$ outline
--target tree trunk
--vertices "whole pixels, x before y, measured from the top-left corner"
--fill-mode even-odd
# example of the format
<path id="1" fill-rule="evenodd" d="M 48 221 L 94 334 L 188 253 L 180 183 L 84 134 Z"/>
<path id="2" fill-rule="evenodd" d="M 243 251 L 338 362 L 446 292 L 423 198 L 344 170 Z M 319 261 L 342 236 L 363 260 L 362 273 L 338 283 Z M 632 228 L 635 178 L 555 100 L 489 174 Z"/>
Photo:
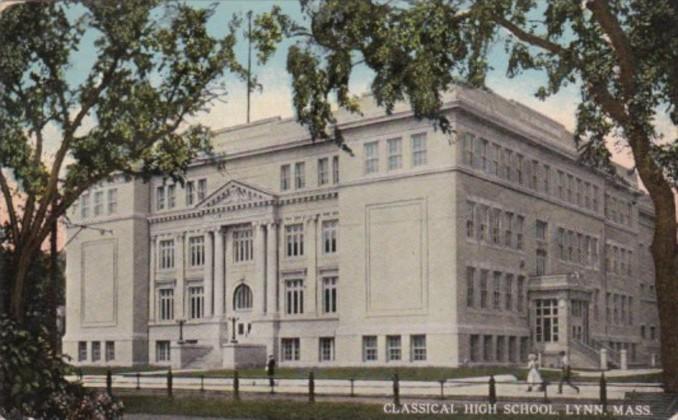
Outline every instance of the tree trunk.
<path id="1" fill-rule="evenodd" d="M 654 233 L 651 249 L 655 270 L 655 285 L 660 325 L 660 341 L 661 361 L 663 369 L 663 380 L 666 392 L 678 393 L 678 327 L 678 311 L 675 306 L 678 301 L 678 225 L 676 219 L 676 210 L 674 193 L 662 171 L 653 160 L 649 151 L 650 139 L 639 130 L 629 130 L 631 134 L 629 138 L 638 173 L 652 200 L 654 207 L 655 220 Z"/>
<path id="2" fill-rule="evenodd" d="M 25 282 L 29 269 L 31 259 L 35 256 L 25 248 L 23 249 L 19 249 L 14 259 L 16 263 L 10 283 L 12 286 L 10 298 L 10 315 L 13 320 L 22 326 L 24 325 L 25 315 L 25 295 L 24 297 Z"/>

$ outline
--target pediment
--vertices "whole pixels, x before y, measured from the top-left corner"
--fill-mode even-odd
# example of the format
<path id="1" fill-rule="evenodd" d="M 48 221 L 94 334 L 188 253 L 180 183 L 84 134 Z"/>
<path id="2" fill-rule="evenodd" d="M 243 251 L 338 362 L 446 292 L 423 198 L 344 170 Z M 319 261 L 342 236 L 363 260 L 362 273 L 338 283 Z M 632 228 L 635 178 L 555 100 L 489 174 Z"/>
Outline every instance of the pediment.
<path id="1" fill-rule="evenodd" d="M 240 205 L 259 204 L 272 201 L 276 199 L 275 195 L 253 186 L 239 181 L 231 180 L 205 198 L 202 202 L 197 205 L 197 208 L 208 208 L 235 205 Z"/>

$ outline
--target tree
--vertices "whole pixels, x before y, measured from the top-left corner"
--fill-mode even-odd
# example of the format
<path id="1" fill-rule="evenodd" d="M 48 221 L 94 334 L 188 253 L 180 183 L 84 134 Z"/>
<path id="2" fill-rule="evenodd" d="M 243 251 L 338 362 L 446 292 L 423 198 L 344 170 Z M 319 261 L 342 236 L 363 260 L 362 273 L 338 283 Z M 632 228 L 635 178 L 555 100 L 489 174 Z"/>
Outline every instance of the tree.
<path id="1" fill-rule="evenodd" d="M 540 2 L 532 0 L 435 0 L 424 2 L 361 0 L 301 0 L 306 26 L 296 22 L 276 8 L 257 17 L 253 38 L 260 47 L 260 58 L 263 62 L 275 51 L 276 43 L 286 36 L 300 39 L 288 50 L 287 68 L 292 77 L 294 104 L 299 121 L 308 126 L 313 138 L 334 138 L 339 144 L 343 142 L 331 110 L 330 95 L 340 108 L 358 113 L 359 108 L 348 87 L 352 70 L 358 65 L 365 65 L 374 72 L 371 90 L 378 104 L 390 112 L 397 101 L 408 100 L 416 117 L 432 119 L 441 130 L 451 129 L 441 110 L 442 94 L 459 82 L 482 88 L 489 68 L 487 52 L 494 43 L 504 41 L 508 56 L 508 76 L 513 77 L 526 70 L 543 72 L 548 78 L 545 86 L 535 86 L 536 95 L 542 99 L 557 93 L 564 85 L 575 84 L 580 88 L 581 100 L 578 106 L 575 138 L 583 160 L 608 170 L 612 167 L 605 139 L 614 135 L 631 150 L 637 172 L 654 205 L 655 232 L 651 248 L 654 261 L 661 328 L 664 381 L 669 391 L 678 392 L 678 333 L 670 326 L 678 325 L 676 274 L 678 270 L 678 254 L 674 192 L 678 184 L 678 139 L 663 139 L 654 127 L 658 113 L 666 112 L 674 125 L 678 125 L 678 4 L 671 0 L 586 0 L 582 2 L 567 0 Z"/>
<path id="2" fill-rule="evenodd" d="M 123 2 L 94 1 L 74 2 L 30 2 L 5 9 L 0 16 L 0 185 L 8 219 L 3 225 L 11 254 L 8 301 L 9 315 L 22 326 L 25 317 L 27 281 L 29 268 L 55 223 L 85 190 L 114 175 L 147 178 L 157 174 L 179 179 L 191 160 L 199 156 L 209 156 L 209 130 L 199 125 L 189 125 L 186 120 L 226 92 L 221 78 L 227 69 L 244 79 L 246 73 L 235 58 L 234 49 L 238 21 L 232 20 L 225 38 L 212 37 L 205 28 L 213 9 L 193 9 L 180 3 L 143 0 L 127 0 Z M 79 78 L 68 71 L 74 65 L 82 66 L 91 59 L 89 70 Z M 78 53 L 83 48 L 92 50 L 94 57 Z M 48 133 L 57 133 L 58 140 L 51 143 Z M 54 155 L 47 152 L 54 146 Z"/>

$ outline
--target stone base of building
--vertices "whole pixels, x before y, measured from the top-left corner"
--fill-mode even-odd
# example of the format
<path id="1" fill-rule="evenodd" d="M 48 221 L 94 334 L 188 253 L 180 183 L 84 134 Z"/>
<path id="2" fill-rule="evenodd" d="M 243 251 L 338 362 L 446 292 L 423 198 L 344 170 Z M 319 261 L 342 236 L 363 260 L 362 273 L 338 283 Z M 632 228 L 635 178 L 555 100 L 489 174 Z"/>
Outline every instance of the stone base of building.
<path id="1" fill-rule="evenodd" d="M 267 356 L 267 349 L 265 345 L 249 344 L 230 343 L 222 346 L 222 367 L 228 369 L 239 369 L 265 367 Z"/>

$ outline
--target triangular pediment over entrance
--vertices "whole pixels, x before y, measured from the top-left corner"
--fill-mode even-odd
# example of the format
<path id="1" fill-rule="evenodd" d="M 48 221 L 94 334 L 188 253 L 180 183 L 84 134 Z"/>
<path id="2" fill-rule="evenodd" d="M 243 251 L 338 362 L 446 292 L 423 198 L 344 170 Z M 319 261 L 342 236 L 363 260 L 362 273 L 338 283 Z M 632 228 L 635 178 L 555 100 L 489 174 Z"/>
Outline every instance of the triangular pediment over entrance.
<path id="1" fill-rule="evenodd" d="M 198 203 L 197 208 L 210 208 L 234 205 L 248 205 L 269 203 L 274 201 L 278 198 L 275 195 L 249 184 L 239 181 L 231 180 L 205 198 L 202 202 Z"/>

